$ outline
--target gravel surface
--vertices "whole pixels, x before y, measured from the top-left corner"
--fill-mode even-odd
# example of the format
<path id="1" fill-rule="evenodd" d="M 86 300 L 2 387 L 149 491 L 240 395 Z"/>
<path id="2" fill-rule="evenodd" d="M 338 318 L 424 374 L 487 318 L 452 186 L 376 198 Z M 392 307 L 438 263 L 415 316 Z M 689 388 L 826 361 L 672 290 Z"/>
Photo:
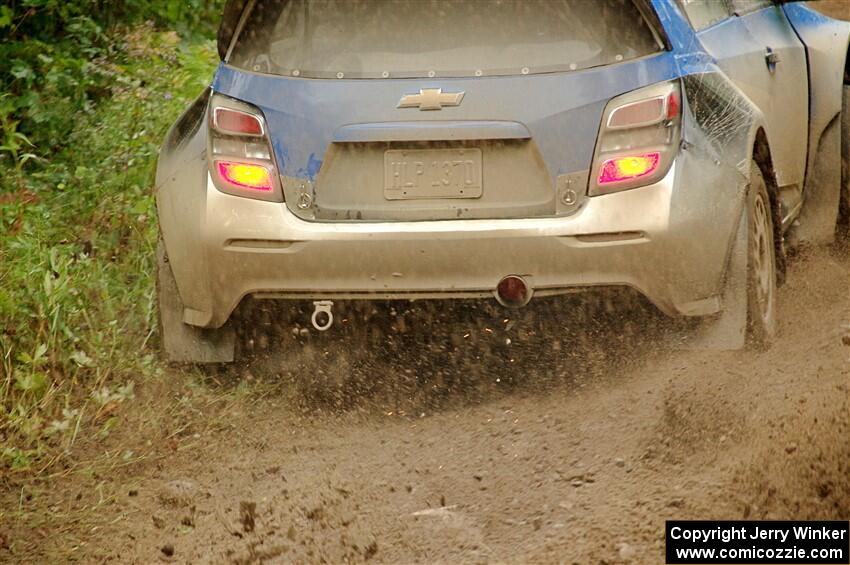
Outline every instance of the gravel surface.
<path id="1" fill-rule="evenodd" d="M 850 518 L 850 376 L 842 332 L 848 320 L 848 258 L 832 251 L 795 259 L 780 295 L 781 334 L 770 351 L 716 352 L 669 351 L 677 331 L 686 331 L 638 308 L 626 316 L 605 315 L 606 303 L 577 315 L 540 307 L 507 331 L 485 315 L 452 314 L 456 328 L 399 330 L 397 321 L 382 339 L 380 353 L 345 339 L 319 341 L 296 332 L 289 346 L 244 370 L 240 378 L 256 383 L 278 382 L 278 389 L 186 449 L 123 480 L 134 489 L 115 503 L 116 521 L 89 542 L 88 551 L 102 559 L 131 563 L 164 561 L 201 563 L 350 562 L 455 562 L 662 563 L 664 519 Z M 289 367 L 273 377 L 255 375 L 273 368 Z M 459 345 L 450 341 L 462 329 Z"/>

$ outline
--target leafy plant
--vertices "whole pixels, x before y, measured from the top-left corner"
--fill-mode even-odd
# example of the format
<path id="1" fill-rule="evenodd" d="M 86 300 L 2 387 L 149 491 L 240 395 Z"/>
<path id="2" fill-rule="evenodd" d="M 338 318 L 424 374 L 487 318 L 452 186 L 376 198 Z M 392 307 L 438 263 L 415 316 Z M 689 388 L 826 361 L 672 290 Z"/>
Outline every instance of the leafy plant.
<path id="1" fill-rule="evenodd" d="M 9 95 L 4 95 L 0 97 L 0 139 L 2 139 L 2 144 L 0 144 L 0 154 L 7 153 L 11 156 L 12 162 L 14 166 L 17 183 L 19 188 L 23 188 L 23 167 L 26 162 L 37 157 L 32 152 L 24 152 L 25 147 L 35 147 L 26 136 L 17 130 L 18 122 L 11 119 L 10 115 L 5 111 L 3 101 Z"/>
<path id="2" fill-rule="evenodd" d="M 133 386 L 139 379 L 155 377 L 159 370 L 150 349 L 156 327 L 152 273 L 157 230 L 151 174 L 163 134 L 180 112 L 208 83 L 217 58 L 212 40 L 194 38 L 188 41 L 148 23 L 119 30 L 106 26 L 101 18 L 95 27 L 81 19 L 65 18 L 60 32 L 90 39 L 70 50 L 60 42 L 42 42 L 41 58 L 23 41 L 11 47 L 16 57 L 0 61 L 14 85 L 0 101 L 0 277 L 0 470 L 27 470 L 67 451 L 81 433 L 100 438 L 118 424 L 117 407 L 134 399 Z M 62 2 L 28 0 L 11 4 L 12 26 L 22 30 L 47 14 L 71 10 Z M 0 33 L 9 28 L 7 11 L 0 7 Z M 42 88 L 35 85 L 46 76 L 52 76 Z"/>
<path id="3" fill-rule="evenodd" d="M 10 155 L 17 168 L 19 180 L 26 164 L 38 156 L 48 158 L 67 145 L 72 132 L 78 127 L 81 117 L 91 116 L 98 104 L 112 96 L 114 88 L 131 86 L 120 82 L 127 78 L 118 68 L 134 54 L 126 39 L 127 31 L 145 22 L 158 29 L 171 29 L 191 38 L 211 37 L 224 0 L 11 0 L 0 7 L 0 91 L 8 94 L 0 103 L 3 151 Z"/>

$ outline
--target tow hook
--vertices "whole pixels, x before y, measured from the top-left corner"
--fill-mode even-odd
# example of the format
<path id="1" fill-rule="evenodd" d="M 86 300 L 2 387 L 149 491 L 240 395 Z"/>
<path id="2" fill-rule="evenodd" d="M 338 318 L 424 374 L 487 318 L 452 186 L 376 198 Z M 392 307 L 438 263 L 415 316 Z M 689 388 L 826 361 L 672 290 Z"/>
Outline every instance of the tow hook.
<path id="1" fill-rule="evenodd" d="M 311 322 L 314 328 L 319 331 L 327 331 L 332 326 L 334 319 L 332 312 L 333 301 L 327 300 L 313 302 L 315 309 L 311 317 Z"/>

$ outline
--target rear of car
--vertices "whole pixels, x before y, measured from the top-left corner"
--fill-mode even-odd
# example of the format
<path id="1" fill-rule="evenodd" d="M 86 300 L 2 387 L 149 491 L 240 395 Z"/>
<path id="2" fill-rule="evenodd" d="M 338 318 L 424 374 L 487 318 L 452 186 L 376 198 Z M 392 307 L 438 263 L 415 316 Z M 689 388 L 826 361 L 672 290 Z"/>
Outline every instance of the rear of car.
<path id="1" fill-rule="evenodd" d="M 565 81 L 569 74 L 588 69 L 604 69 L 659 53 L 662 47 L 632 1 L 610 0 L 596 3 L 560 1 L 323 1 L 291 0 L 259 4 L 252 9 L 216 81 L 214 106 L 227 106 L 229 97 L 254 105 L 252 112 L 268 124 L 268 137 L 282 184 L 268 199 L 285 202 L 290 212 L 303 220 L 330 222 L 529 218 L 559 216 L 554 184 L 557 176 L 587 170 L 593 155 L 601 113 L 613 91 L 602 83 L 623 80 L 604 70 L 591 80 Z M 222 154 L 239 158 L 241 154 L 221 146 Z M 217 127 L 215 133 L 227 136 L 233 133 Z M 241 196 L 258 197 L 250 191 L 239 191 Z"/>
<path id="2" fill-rule="evenodd" d="M 722 182 L 721 171 L 703 171 L 699 182 L 687 182 L 679 156 L 685 103 L 676 58 L 651 6 L 640 0 L 419 0 L 283 0 L 247 4 L 208 97 L 197 104 L 205 117 L 195 131 L 173 131 L 160 163 L 158 203 L 165 247 L 183 306 L 182 322 L 200 328 L 220 328 L 244 296 L 310 300 L 498 297 L 509 303 L 596 286 L 627 286 L 638 290 L 669 315 L 704 315 L 718 312 L 722 277 L 738 213 L 705 190 L 706 183 Z M 496 291 L 503 280 L 520 280 L 523 287 L 508 296 Z"/>

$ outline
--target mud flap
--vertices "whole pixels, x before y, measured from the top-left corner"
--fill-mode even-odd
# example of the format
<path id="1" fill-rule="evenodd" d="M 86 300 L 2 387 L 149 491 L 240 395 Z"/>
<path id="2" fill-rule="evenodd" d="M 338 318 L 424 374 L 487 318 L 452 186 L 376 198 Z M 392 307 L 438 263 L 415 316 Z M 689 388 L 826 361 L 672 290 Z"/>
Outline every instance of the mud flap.
<path id="1" fill-rule="evenodd" d="M 168 361 L 180 363 L 225 363 L 234 361 L 235 345 L 235 332 L 229 324 L 217 329 L 205 329 L 183 324 L 183 306 L 172 271 L 165 254 L 164 246 L 161 241 L 157 249 L 157 291 L 159 303 L 160 333 L 163 352 Z"/>
<path id="2" fill-rule="evenodd" d="M 799 241 L 815 245 L 825 245 L 833 243 L 841 193 L 841 125 L 839 120 L 834 120 L 828 127 L 821 139 L 810 180 L 806 183 L 805 198 L 799 221 L 799 226 L 795 228 L 795 235 Z"/>
<path id="3" fill-rule="evenodd" d="M 681 344 L 682 349 L 695 350 L 739 350 L 745 348 L 746 342 L 748 307 L 747 300 L 748 222 L 746 209 L 743 209 L 734 242 L 730 255 L 722 301 L 722 310 L 720 314 L 702 320 L 699 326 Z"/>

